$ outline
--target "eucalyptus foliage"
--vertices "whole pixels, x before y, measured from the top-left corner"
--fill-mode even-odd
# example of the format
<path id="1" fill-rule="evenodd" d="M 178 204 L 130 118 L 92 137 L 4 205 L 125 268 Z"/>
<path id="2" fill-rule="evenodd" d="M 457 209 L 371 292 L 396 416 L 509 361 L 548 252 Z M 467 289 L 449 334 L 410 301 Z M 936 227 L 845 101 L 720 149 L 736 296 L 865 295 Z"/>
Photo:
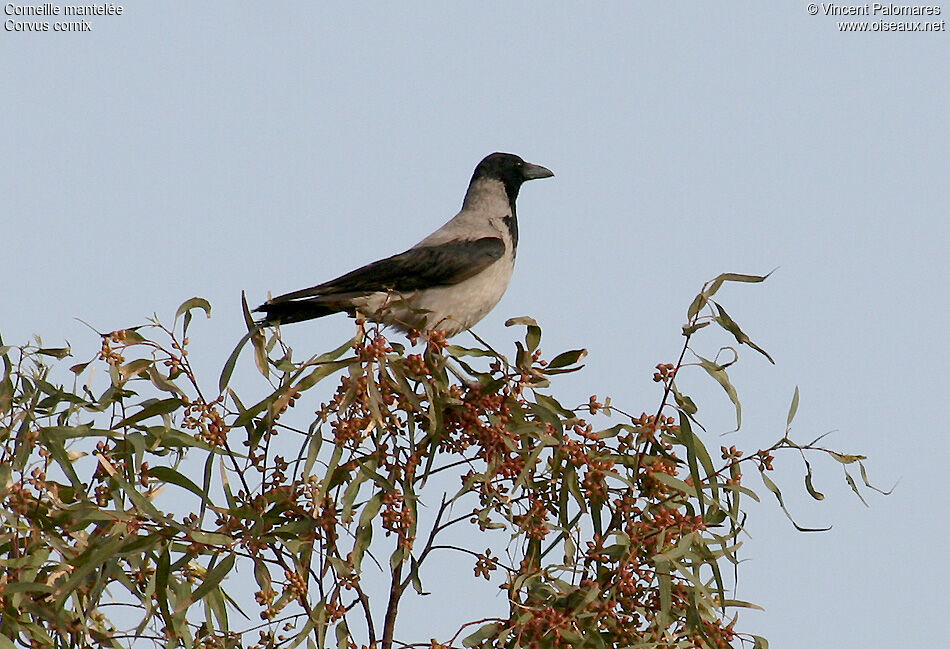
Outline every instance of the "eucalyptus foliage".
<path id="1" fill-rule="evenodd" d="M 769 476 L 776 452 L 790 450 L 804 461 L 806 490 L 817 499 L 809 456 L 824 453 L 842 464 L 848 484 L 858 493 L 853 467 L 869 488 L 862 457 L 790 440 L 789 432 L 798 404 L 797 389 L 787 416 L 787 427 L 773 444 L 746 454 L 733 446 L 710 453 L 694 400 L 676 384 L 681 372 L 696 367 L 722 386 L 741 424 L 740 400 L 727 372 L 742 346 L 769 357 L 713 298 L 724 282 L 761 282 L 764 277 L 724 274 L 707 283 L 688 309 L 678 360 L 656 366 L 659 395 L 645 412 L 628 411 L 595 396 L 579 406 L 561 403 L 552 390 L 560 375 L 579 370 L 587 352 L 573 349 L 547 358 L 540 352 L 541 328 L 528 317 L 508 321 L 524 331 L 510 359 L 482 341 L 470 348 L 449 344 L 437 333 L 413 339 L 412 348 L 361 322 L 353 339 L 324 354 L 297 361 L 276 330 L 260 330 L 245 311 L 248 331 L 222 369 L 214 393 L 205 392 L 189 360 L 187 332 L 194 312 L 211 312 L 209 303 L 197 297 L 182 304 L 171 328 L 157 322 L 104 334 L 94 359 L 71 366 L 72 385 L 63 385 L 61 363 L 72 350 L 32 344 L 0 347 L 0 647 L 295 647 L 631 647 L 767 647 L 765 640 L 736 628 L 736 610 L 754 605 L 730 597 L 745 520 L 744 499 L 759 500 L 745 475 L 757 475 L 783 506 L 781 490 Z M 439 584 L 425 569 L 435 553 L 446 553 L 504 591 L 504 599 L 483 603 L 488 617 L 460 621 L 455 635 L 438 639 L 397 637 L 400 602 Z M 249 350 L 268 387 L 237 390 L 230 385 L 235 364 Z M 695 343 L 702 328 L 716 324 L 734 337 L 737 345 L 704 357 Z"/>

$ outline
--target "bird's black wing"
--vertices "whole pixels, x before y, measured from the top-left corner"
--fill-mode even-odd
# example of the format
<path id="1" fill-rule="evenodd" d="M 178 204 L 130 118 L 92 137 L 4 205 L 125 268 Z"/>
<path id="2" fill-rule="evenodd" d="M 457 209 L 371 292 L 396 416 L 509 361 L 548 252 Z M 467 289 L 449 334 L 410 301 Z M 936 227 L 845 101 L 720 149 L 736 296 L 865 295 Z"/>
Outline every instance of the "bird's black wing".
<path id="1" fill-rule="evenodd" d="M 270 300 L 270 304 L 317 296 L 325 296 L 341 294 L 366 294 L 381 291 L 407 292 L 435 286 L 456 284 L 477 274 L 502 257 L 505 251 L 504 241 L 496 237 L 486 237 L 474 240 L 460 240 L 437 245 L 412 248 L 402 253 L 374 262 L 327 282 L 305 289 L 281 295 Z"/>

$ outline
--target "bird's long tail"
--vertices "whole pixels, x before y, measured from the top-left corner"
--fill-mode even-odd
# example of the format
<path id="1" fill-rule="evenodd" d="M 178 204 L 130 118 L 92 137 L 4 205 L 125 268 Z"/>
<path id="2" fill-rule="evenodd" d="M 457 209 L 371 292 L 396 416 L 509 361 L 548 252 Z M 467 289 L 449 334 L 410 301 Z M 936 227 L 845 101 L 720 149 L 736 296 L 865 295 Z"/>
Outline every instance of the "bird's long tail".
<path id="1" fill-rule="evenodd" d="M 269 301 L 257 307 L 253 311 L 265 313 L 264 317 L 258 322 L 263 325 L 286 324 L 304 321 L 322 317 L 343 311 L 350 313 L 354 308 L 349 302 L 336 300 L 328 301 L 325 297 L 307 299 L 283 301 Z"/>

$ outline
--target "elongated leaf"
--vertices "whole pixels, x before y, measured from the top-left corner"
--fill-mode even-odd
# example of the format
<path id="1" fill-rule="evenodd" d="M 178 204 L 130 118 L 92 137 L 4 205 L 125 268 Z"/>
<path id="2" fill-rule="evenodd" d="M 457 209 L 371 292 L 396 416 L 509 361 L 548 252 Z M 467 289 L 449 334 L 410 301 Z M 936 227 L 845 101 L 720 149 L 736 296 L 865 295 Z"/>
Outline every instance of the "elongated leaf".
<path id="1" fill-rule="evenodd" d="M 242 313 L 247 329 L 249 333 L 258 327 L 248 306 L 245 291 L 242 290 L 241 295 L 241 301 Z"/>
<path id="2" fill-rule="evenodd" d="M 658 555 L 653 558 L 656 569 L 656 577 L 658 581 L 661 608 L 656 623 L 657 629 L 665 630 L 671 619 L 671 596 L 672 584 L 669 561 L 664 557 Z"/>
<path id="3" fill-rule="evenodd" d="M 673 393 L 677 405 L 681 411 L 691 417 L 697 413 L 698 408 L 690 397 L 681 393 L 675 384 L 675 380 L 670 382 L 670 387 Z"/>
<path id="4" fill-rule="evenodd" d="M 688 413 L 681 410 L 679 420 L 679 440 L 687 450 L 687 461 L 696 491 L 700 497 L 700 511 L 705 517 L 705 500 L 699 488 L 705 481 L 699 471 L 699 463 L 701 463 L 706 476 L 710 478 L 710 482 L 713 498 L 719 500 L 717 481 L 713 478 L 715 471 L 711 459 L 703 443 L 692 431 Z"/>
<path id="5" fill-rule="evenodd" d="M 184 392 L 173 382 L 165 377 L 153 363 L 148 366 L 147 371 L 149 378 L 154 385 L 161 390 L 179 395 L 180 396 L 185 396 Z"/>
<path id="6" fill-rule="evenodd" d="M 66 600 L 72 595 L 74 590 L 93 572 L 99 570 L 106 561 L 113 557 L 118 549 L 122 546 L 124 539 L 120 537 L 108 537 L 94 545 L 90 545 L 85 551 L 75 558 L 74 569 L 65 583 L 58 588 L 60 595 L 57 601 L 59 607 L 62 607 Z"/>
<path id="7" fill-rule="evenodd" d="M 864 483 L 867 487 L 883 495 L 890 495 L 896 488 L 900 481 L 898 480 L 890 490 L 883 490 L 870 483 L 865 466 L 864 466 L 863 462 L 859 462 L 859 467 L 861 476 Z"/>
<path id="8" fill-rule="evenodd" d="M 787 420 L 787 427 L 790 427 L 793 420 L 797 412 L 799 404 L 799 390 L 798 386 L 796 386 L 790 406 L 788 413 Z"/>
<path id="9" fill-rule="evenodd" d="M 38 349 L 37 353 L 42 355 L 54 357 L 58 359 L 62 359 L 70 355 L 71 351 L 69 347 L 63 348 L 46 348 Z"/>
<path id="10" fill-rule="evenodd" d="M 183 488 L 193 493 L 203 500 L 208 497 L 191 479 L 175 470 L 165 466 L 156 466 L 149 468 L 148 472 L 150 476 L 167 483 L 173 484 Z"/>
<path id="11" fill-rule="evenodd" d="M 736 412 L 736 431 L 741 427 L 741 406 L 736 389 L 731 383 L 724 367 L 714 362 L 697 355 L 701 367 L 713 378 L 720 384 L 733 404 Z"/>
<path id="12" fill-rule="evenodd" d="M 577 349 L 563 352 L 550 361 L 546 367 L 547 370 L 562 368 L 582 362 L 586 357 L 588 353 L 586 349 Z"/>
<path id="13" fill-rule="evenodd" d="M 666 473 L 657 470 L 652 476 L 652 478 L 691 497 L 701 497 L 701 492 L 699 495 L 695 488 L 691 487 L 682 480 Z"/>
<path id="14" fill-rule="evenodd" d="M 809 462 L 805 459 L 806 471 L 805 479 L 804 479 L 807 492 L 816 500 L 821 501 L 826 497 L 814 487 L 812 480 L 813 477 L 812 468 Z"/>
<path id="15" fill-rule="evenodd" d="M 226 633 L 228 630 L 228 624 L 227 609 L 225 603 L 225 595 L 221 589 L 215 589 L 207 596 L 205 601 L 208 603 L 208 607 L 213 614 L 213 618 L 217 621 L 217 629 Z"/>
<path id="16" fill-rule="evenodd" d="M 723 602 L 723 606 L 729 607 L 742 608 L 746 608 L 763 611 L 766 609 L 756 604 L 741 600 L 733 599 L 728 599 Z"/>
<path id="17" fill-rule="evenodd" d="M 361 564 L 363 555 L 368 548 L 372 540 L 373 530 L 373 522 L 381 509 L 383 492 L 376 492 L 362 508 L 359 520 L 353 550 L 353 559 L 352 561 L 354 568 L 359 569 Z"/>
<path id="18" fill-rule="evenodd" d="M 223 546 L 228 547 L 234 543 L 234 539 L 230 536 L 226 534 L 210 532 L 206 532 L 198 530 L 192 530 L 188 533 L 192 539 L 199 543 L 215 546 Z"/>
<path id="19" fill-rule="evenodd" d="M 765 485 L 776 497 L 786 517 L 790 520 L 797 530 L 804 532 L 809 532 L 826 531 L 831 529 L 831 527 L 823 528 L 806 528 L 798 524 L 792 517 L 785 506 L 783 497 L 779 488 L 763 471 L 759 473 Z"/>
<path id="20" fill-rule="evenodd" d="M 186 600 L 178 604 L 177 610 L 182 610 L 193 602 L 201 600 L 204 597 L 213 589 L 219 586 L 222 581 L 231 571 L 235 563 L 236 555 L 232 554 L 228 554 L 223 560 L 208 570 L 201 585 L 191 593 L 190 600 Z"/>
<path id="21" fill-rule="evenodd" d="M 846 481 L 852 490 L 866 507 L 870 507 L 860 492 L 854 480 L 850 474 L 845 469 L 845 475 Z"/>
<path id="22" fill-rule="evenodd" d="M 537 348 L 540 342 L 541 336 L 541 330 L 537 322 L 532 318 L 525 316 L 508 319 L 505 323 L 506 327 L 518 325 L 526 325 L 527 329 L 525 338 L 526 350 L 528 355 L 532 354 Z"/>
<path id="23" fill-rule="evenodd" d="M 836 460 L 843 464 L 849 464 L 861 461 L 867 459 L 866 456 L 858 455 L 854 455 L 842 454 L 837 452 L 831 451 L 827 451 L 828 454 Z"/>
<path id="24" fill-rule="evenodd" d="M 321 380 L 341 369 L 349 366 L 353 362 L 350 360 L 325 362 L 314 369 L 314 370 L 304 377 L 294 386 L 296 390 L 302 392 L 308 390 Z"/>
<path id="25" fill-rule="evenodd" d="M 169 399 L 159 400 L 151 399 L 143 402 L 143 408 L 137 412 L 116 424 L 112 429 L 120 429 L 131 425 L 148 418 L 159 415 L 172 413 L 184 405 L 180 398 L 167 398 Z"/>
<path id="26" fill-rule="evenodd" d="M 153 366 L 153 360 L 141 358 L 133 360 L 126 364 L 118 368 L 119 374 L 122 379 L 126 380 L 147 370 Z"/>
<path id="27" fill-rule="evenodd" d="M 319 425 L 319 421 L 315 421 L 311 426 L 309 433 L 309 440 L 307 444 L 307 453 L 301 476 L 305 478 L 310 476 L 314 465 L 318 456 L 323 440 L 321 430 Z"/>
<path id="28" fill-rule="evenodd" d="M 176 319 L 192 309 L 200 308 L 205 311 L 206 315 L 210 318 L 211 310 L 211 304 L 206 300 L 199 297 L 194 297 L 188 300 L 187 300 L 180 305 L 177 310 L 175 316 Z"/>
<path id="29" fill-rule="evenodd" d="M 732 273 L 724 273 L 711 280 L 704 285 L 703 289 L 696 297 L 691 304 L 688 310 L 688 320 L 692 321 L 695 316 L 705 307 L 711 297 L 716 294 L 721 287 L 726 282 L 737 282 L 754 283 L 761 282 L 768 278 L 771 274 L 771 272 L 764 276 L 760 276 Z"/>
<path id="30" fill-rule="evenodd" d="M 717 323 L 732 334 L 738 343 L 746 345 L 754 349 L 763 355 L 773 364 L 775 363 L 771 356 L 763 349 L 751 340 L 740 328 L 738 324 L 734 321 L 720 304 L 713 302 L 718 311 L 718 315 L 715 319 Z"/>
<path id="31" fill-rule="evenodd" d="M 337 640 L 337 649 L 347 649 L 350 644 L 350 635 L 345 618 L 336 625 L 335 633 Z"/>
<path id="32" fill-rule="evenodd" d="M 543 394 L 535 394 L 537 403 L 541 405 L 550 411 L 557 414 L 566 419 L 571 419 L 575 417 L 575 413 L 562 406 L 554 397 Z"/>
<path id="33" fill-rule="evenodd" d="M 255 364 L 259 371 L 265 378 L 269 378 L 269 363 L 265 336 L 259 327 L 249 333 L 254 350 L 254 354 Z"/>
<path id="34" fill-rule="evenodd" d="M 218 384 L 219 390 L 223 392 L 229 383 L 234 368 L 241 351 L 248 341 L 250 340 L 256 329 L 252 329 L 241 338 L 227 359 L 220 375 Z"/>
<path id="35" fill-rule="evenodd" d="M 443 349 L 454 358 L 467 357 L 497 357 L 496 353 L 492 351 L 478 348 L 469 348 L 452 344 L 454 345 L 448 345 Z"/>
<path id="36" fill-rule="evenodd" d="M 180 305 L 176 312 L 175 318 L 176 322 L 179 317 L 184 313 L 182 336 L 186 338 L 188 329 L 192 319 L 192 315 L 191 311 L 194 309 L 201 309 L 205 311 L 207 319 L 211 317 L 211 304 L 206 300 L 199 297 L 195 297 L 185 301 Z"/>
<path id="37" fill-rule="evenodd" d="M 496 636 L 502 625 L 493 622 L 484 625 L 470 635 L 463 639 L 462 643 L 464 647 L 471 648 L 479 646 Z"/>

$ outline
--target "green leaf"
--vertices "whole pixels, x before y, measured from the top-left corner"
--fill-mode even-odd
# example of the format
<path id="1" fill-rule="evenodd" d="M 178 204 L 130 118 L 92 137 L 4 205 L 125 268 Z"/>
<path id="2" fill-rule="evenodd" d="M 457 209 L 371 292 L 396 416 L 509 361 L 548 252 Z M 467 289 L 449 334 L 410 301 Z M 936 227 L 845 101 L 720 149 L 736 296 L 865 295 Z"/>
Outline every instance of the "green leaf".
<path id="1" fill-rule="evenodd" d="M 870 507 L 860 492 L 854 480 L 850 474 L 845 470 L 845 475 L 846 481 L 852 490 L 866 507 Z"/>
<path id="2" fill-rule="evenodd" d="M 352 561 L 353 565 L 357 570 L 360 567 L 363 555 L 371 543 L 373 531 L 373 522 L 381 509 L 383 492 L 376 492 L 363 507 L 360 516 L 357 529 L 355 541 L 353 547 L 353 557 Z"/>
<path id="3" fill-rule="evenodd" d="M 229 535 L 220 533 L 208 532 L 197 530 L 190 530 L 189 535 L 195 542 L 213 546 L 217 546 L 230 547 L 235 541 L 233 537 Z"/>
<path id="4" fill-rule="evenodd" d="M 653 557 L 653 561 L 656 567 L 656 577 L 658 581 L 661 609 L 657 619 L 656 624 L 658 629 L 665 629 L 671 619 L 671 596 L 672 584 L 669 561 L 664 557 L 658 555 Z"/>
<path id="5" fill-rule="evenodd" d="M 335 633 L 337 640 L 337 649 L 347 649 L 350 643 L 350 635 L 345 618 L 336 625 Z"/>
<path id="6" fill-rule="evenodd" d="M 259 371 L 265 378 L 269 378 L 269 368 L 268 355 L 266 345 L 266 339 L 262 329 L 258 328 L 249 333 L 254 350 L 255 363 Z"/>
<path id="7" fill-rule="evenodd" d="M 258 558 L 254 560 L 254 569 L 255 579 L 261 591 L 262 590 L 267 590 L 271 585 L 271 577 L 269 569 L 262 559 Z"/>
<path id="8" fill-rule="evenodd" d="M 206 317 L 211 318 L 211 304 L 206 300 L 199 297 L 193 297 L 180 305 L 176 312 L 175 321 L 184 313 L 182 336 L 186 336 L 192 317 L 191 310 L 199 308 L 205 311 Z"/>
<path id="9" fill-rule="evenodd" d="M 209 608 L 213 614 L 214 619 L 217 621 L 217 629 L 226 633 L 228 630 L 228 624 L 227 609 L 225 603 L 225 595 L 221 589 L 216 589 L 210 593 L 206 599 Z"/>
<path id="10" fill-rule="evenodd" d="M 308 390 L 321 380 L 341 369 L 348 367 L 353 362 L 350 360 L 342 360 L 340 361 L 334 361 L 324 362 L 316 367 L 314 370 L 300 380 L 294 387 L 295 390 L 302 392 Z"/>
<path id="11" fill-rule="evenodd" d="M 125 493 L 137 508 L 141 512 L 148 517 L 161 520 L 165 518 L 160 511 L 141 493 L 134 487 L 127 482 L 118 472 L 114 473 L 110 473 L 111 477 Z M 106 461 L 102 455 L 96 455 L 97 460 L 104 466 Z"/>
<path id="12" fill-rule="evenodd" d="M 222 370 L 218 383 L 219 391 L 223 392 L 229 383 L 234 368 L 237 360 L 243 348 L 253 335 L 256 329 L 252 329 L 240 339 L 236 346 L 229 356 Z"/>
<path id="13" fill-rule="evenodd" d="M 692 321 L 702 308 L 705 307 L 711 297 L 716 294 L 723 284 L 728 281 L 733 282 L 737 282 L 754 283 L 761 282 L 768 278 L 771 274 L 771 272 L 764 276 L 749 275 L 733 273 L 723 273 L 706 283 L 701 291 L 692 302 L 688 310 L 688 320 Z"/>
<path id="14" fill-rule="evenodd" d="M 833 458 L 843 464 L 849 464 L 863 460 L 867 459 L 866 456 L 860 455 L 853 455 L 843 454 L 833 451 L 825 451 Z"/>
<path id="15" fill-rule="evenodd" d="M 174 383 L 163 375 L 161 371 L 153 363 L 149 365 L 147 372 L 150 380 L 158 389 L 168 392 L 176 394 L 180 396 L 185 396 L 184 392 Z"/>
<path id="16" fill-rule="evenodd" d="M 722 386 L 735 408 L 737 424 L 736 431 L 741 427 L 741 405 L 736 391 L 729 379 L 728 375 L 723 366 L 697 355 L 700 364 L 703 369 Z"/>
<path id="17" fill-rule="evenodd" d="M 153 367 L 153 360 L 141 358 L 133 360 L 117 369 L 122 380 L 126 380 L 143 372 L 152 367 Z"/>
<path id="18" fill-rule="evenodd" d="M 174 412 L 184 405 L 180 398 L 170 398 L 162 400 L 150 399 L 145 401 L 141 404 L 143 408 L 137 412 L 121 421 L 111 428 L 115 430 L 130 426 L 143 420 L 158 415 L 168 414 Z"/>
<path id="19" fill-rule="evenodd" d="M 807 492 L 816 500 L 821 501 L 826 497 L 814 487 L 812 480 L 812 468 L 809 462 L 805 460 L 806 469 L 805 484 Z"/>
<path id="20" fill-rule="evenodd" d="M 242 289 L 241 296 L 242 313 L 248 332 L 249 333 L 259 326 L 255 322 L 253 316 L 248 306 L 246 298 L 246 293 Z"/>
<path id="21" fill-rule="evenodd" d="M 92 573 L 100 569 L 104 563 L 112 558 L 123 543 L 124 539 L 118 536 L 102 538 L 98 543 L 90 545 L 87 549 L 74 558 L 74 569 L 70 574 L 69 579 L 57 589 L 60 593 L 57 603 L 58 608 L 62 608 L 68 598 L 73 595 L 73 591 Z"/>
<path id="22" fill-rule="evenodd" d="M 301 476 L 305 478 L 309 477 L 318 456 L 323 440 L 318 419 L 312 423 L 308 434 L 310 439 L 307 443 L 307 454 Z"/>
<path id="23" fill-rule="evenodd" d="M 550 361 L 546 367 L 547 370 L 558 369 L 582 362 L 586 357 L 588 353 L 586 349 L 577 349 L 563 352 Z"/>
<path id="24" fill-rule="evenodd" d="M 725 273 L 721 274 L 711 281 L 708 293 L 710 297 L 717 292 L 724 282 L 758 283 L 767 279 L 774 271 L 774 270 L 763 276 L 743 274 L 733 273 Z"/>
<path id="25" fill-rule="evenodd" d="M 464 647 L 471 648 L 479 646 L 496 636 L 498 632 L 502 627 L 501 624 L 492 622 L 484 625 L 470 635 L 463 639 L 462 643 Z"/>
<path id="26" fill-rule="evenodd" d="M 871 484 L 865 467 L 863 462 L 859 462 L 859 467 L 861 476 L 864 483 L 867 487 L 885 496 L 890 495 L 894 490 L 899 482 L 899 479 L 890 490 L 883 490 Z"/>
<path id="27" fill-rule="evenodd" d="M 199 297 L 194 297 L 182 303 L 178 308 L 176 312 L 175 319 L 176 319 L 192 309 L 199 308 L 205 311 L 207 317 L 210 317 L 211 311 L 211 304 L 206 300 Z"/>
<path id="28" fill-rule="evenodd" d="M 723 328 L 732 333 L 739 344 L 744 344 L 754 349 L 763 355 L 773 364 L 775 363 L 771 356 L 763 349 L 756 344 L 740 329 L 738 324 L 732 319 L 720 304 L 713 302 L 717 309 L 719 314 L 715 319 Z"/>
<path id="29" fill-rule="evenodd" d="M 675 384 L 675 380 L 670 382 L 670 387 L 674 395 L 674 398 L 680 410 L 691 417 L 697 413 L 698 408 L 689 396 L 681 394 Z"/>
<path id="30" fill-rule="evenodd" d="M 553 413 L 555 413 L 567 419 L 572 419 L 576 416 L 575 413 L 562 406 L 554 397 L 547 395 L 538 393 L 535 396 L 537 403 Z"/>
<path id="31" fill-rule="evenodd" d="M 785 505 L 780 489 L 764 472 L 760 471 L 760 475 L 765 485 L 776 497 L 783 511 L 788 519 L 790 520 L 797 530 L 804 532 L 809 532 L 826 531 L 832 528 L 806 528 L 800 525 L 792 518 Z"/>
<path id="32" fill-rule="evenodd" d="M 508 319 L 505 323 L 506 327 L 518 325 L 526 325 L 527 329 L 525 337 L 525 343 L 527 352 L 530 356 L 538 348 L 541 337 L 541 330 L 537 322 L 532 318 L 524 316 Z"/>
<path id="33" fill-rule="evenodd" d="M 652 476 L 653 479 L 694 498 L 699 497 L 696 489 L 690 486 L 682 480 L 666 473 L 657 470 Z"/>
<path id="34" fill-rule="evenodd" d="M 764 608 L 756 604 L 741 600 L 732 599 L 728 599 L 723 602 L 723 606 L 727 607 L 742 608 L 747 608 L 762 611 L 766 610 Z"/>
<path id="35" fill-rule="evenodd" d="M 236 555 L 232 554 L 228 554 L 226 558 L 208 570 L 201 585 L 192 592 L 189 599 L 188 597 L 177 606 L 177 610 L 182 610 L 194 602 L 200 600 L 204 597 L 213 589 L 219 586 L 222 581 L 231 571 L 235 563 Z"/>
<path id="36" fill-rule="evenodd" d="M 467 357 L 497 357 L 497 353 L 489 350 L 477 348 L 469 348 L 453 344 L 445 346 L 444 350 L 454 358 Z"/>
<path id="37" fill-rule="evenodd" d="M 788 413 L 787 420 L 787 428 L 790 426 L 797 412 L 799 404 L 799 390 L 798 386 L 796 386 L 791 403 Z"/>
<path id="38" fill-rule="evenodd" d="M 688 337 L 690 336 L 700 329 L 709 326 L 710 322 L 708 320 L 703 322 L 695 322 L 691 324 L 685 325 L 682 328 L 682 332 L 684 336 Z"/>
<path id="39" fill-rule="evenodd" d="M 191 479 L 175 470 L 165 466 L 148 467 L 148 475 L 164 482 L 176 485 L 185 489 L 193 493 L 203 500 L 207 499 L 207 496 Z"/>
<path id="40" fill-rule="evenodd" d="M 687 450 L 687 461 L 694 484 L 697 488 L 705 482 L 699 471 L 699 464 L 701 464 L 707 478 L 709 479 L 713 497 L 717 501 L 719 497 L 718 484 L 715 478 L 715 469 L 707 449 L 699 437 L 695 435 L 691 428 L 688 413 L 681 410 L 679 420 L 679 441 Z M 705 503 L 701 502 L 701 507 Z"/>
<path id="41" fill-rule="evenodd" d="M 522 316 L 520 317 L 516 317 L 510 318 L 503 324 L 507 327 L 519 325 L 534 326 L 539 326 L 535 319 L 528 316 Z"/>
<path id="42" fill-rule="evenodd" d="M 58 359 L 62 359 L 70 355 L 71 351 L 69 347 L 63 348 L 48 348 L 38 349 L 36 353 L 43 355 L 57 358 Z"/>

